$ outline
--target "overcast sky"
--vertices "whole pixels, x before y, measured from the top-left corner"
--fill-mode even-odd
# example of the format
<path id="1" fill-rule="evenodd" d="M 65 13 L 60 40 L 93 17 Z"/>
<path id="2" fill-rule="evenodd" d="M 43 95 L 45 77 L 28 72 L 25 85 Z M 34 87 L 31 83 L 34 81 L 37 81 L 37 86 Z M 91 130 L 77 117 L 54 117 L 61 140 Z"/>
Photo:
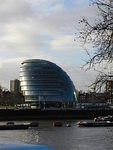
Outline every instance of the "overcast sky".
<path id="1" fill-rule="evenodd" d="M 77 89 L 87 89 L 87 87 L 95 78 L 95 73 L 91 71 L 85 73 L 80 67 L 84 62 L 87 58 L 84 49 L 78 40 L 74 41 L 74 36 L 76 31 L 80 29 L 78 22 L 81 17 L 85 16 L 88 18 L 92 18 L 96 13 L 95 9 L 90 8 L 88 0 L 0 0 L 0 84 L 4 87 L 9 88 L 9 80 L 19 78 L 19 68 L 23 60 L 33 58 L 38 59 L 45 59 L 53 62 L 60 66 L 69 74 Z"/>

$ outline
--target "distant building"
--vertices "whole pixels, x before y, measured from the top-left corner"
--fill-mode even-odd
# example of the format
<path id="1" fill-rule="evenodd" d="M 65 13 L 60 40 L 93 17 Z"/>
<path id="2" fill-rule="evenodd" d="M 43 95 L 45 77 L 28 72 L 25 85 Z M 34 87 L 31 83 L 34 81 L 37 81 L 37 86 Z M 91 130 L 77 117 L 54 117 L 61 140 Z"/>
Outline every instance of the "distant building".
<path id="1" fill-rule="evenodd" d="M 20 81 L 17 79 L 13 80 L 10 80 L 10 91 L 16 93 L 20 93 Z"/>
<path id="2" fill-rule="evenodd" d="M 77 108 L 90 109 L 105 109 L 109 107 L 109 104 L 107 103 L 108 101 L 107 102 L 106 92 L 102 93 L 91 92 L 87 93 L 83 92 L 79 92 L 78 95 L 78 101 Z"/>
<path id="3" fill-rule="evenodd" d="M 78 102 L 81 103 L 106 103 L 107 102 L 106 93 L 105 91 L 105 93 L 101 93 L 91 92 L 87 93 L 83 92 L 84 93 L 80 92 L 79 91 L 78 98 Z"/>
<path id="4" fill-rule="evenodd" d="M 113 75 L 111 80 L 111 77 L 110 79 L 106 81 L 106 93 L 108 101 L 110 104 L 113 104 Z"/>

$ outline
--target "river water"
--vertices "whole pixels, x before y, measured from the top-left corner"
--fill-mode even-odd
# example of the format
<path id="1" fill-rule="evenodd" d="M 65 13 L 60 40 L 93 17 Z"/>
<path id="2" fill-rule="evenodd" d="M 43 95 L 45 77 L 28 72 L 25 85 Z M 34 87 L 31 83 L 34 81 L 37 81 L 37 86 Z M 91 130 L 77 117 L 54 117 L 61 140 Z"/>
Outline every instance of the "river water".
<path id="1" fill-rule="evenodd" d="M 64 124 L 62 127 L 52 127 L 52 122 L 50 121 L 45 121 L 47 122 L 41 121 L 39 123 L 39 127 L 37 128 L 25 130 L 10 130 L 0 131 L 0 143 L 23 143 L 40 144 L 49 145 L 49 146 L 54 148 L 57 150 L 113 150 L 113 127 L 99 127 L 91 128 L 93 127 L 83 128 L 78 128 L 76 123 L 78 123 L 76 121 L 72 121 L 71 123 L 71 127 L 65 127 L 65 121 Z"/>

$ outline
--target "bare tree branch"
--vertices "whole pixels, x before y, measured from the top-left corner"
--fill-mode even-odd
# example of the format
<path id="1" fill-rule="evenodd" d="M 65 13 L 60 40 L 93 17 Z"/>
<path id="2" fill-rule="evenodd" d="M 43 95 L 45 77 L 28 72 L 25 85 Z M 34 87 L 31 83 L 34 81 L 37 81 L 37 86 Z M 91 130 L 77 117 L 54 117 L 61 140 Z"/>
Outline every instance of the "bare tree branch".
<path id="1" fill-rule="evenodd" d="M 90 53 L 87 49 L 86 52 L 89 57 L 89 60 L 87 60 L 85 65 L 87 66 L 87 70 L 88 69 L 95 67 L 96 64 L 100 64 L 104 61 L 108 63 L 112 63 L 113 61 L 113 1 L 111 0 L 92 0 L 92 5 L 96 6 L 96 7 L 99 11 L 99 15 L 98 20 L 94 20 L 96 21 L 92 24 L 93 23 L 88 20 L 89 19 L 83 18 L 78 22 L 83 25 L 83 29 L 79 32 L 78 36 L 80 40 L 84 45 L 87 44 L 92 44 L 93 54 L 92 52 Z M 96 79 L 95 83 L 91 84 L 97 86 L 98 91 L 100 87 L 102 87 L 103 83 L 104 85 L 107 79 L 108 79 L 109 75 L 102 72 L 100 72 Z"/>

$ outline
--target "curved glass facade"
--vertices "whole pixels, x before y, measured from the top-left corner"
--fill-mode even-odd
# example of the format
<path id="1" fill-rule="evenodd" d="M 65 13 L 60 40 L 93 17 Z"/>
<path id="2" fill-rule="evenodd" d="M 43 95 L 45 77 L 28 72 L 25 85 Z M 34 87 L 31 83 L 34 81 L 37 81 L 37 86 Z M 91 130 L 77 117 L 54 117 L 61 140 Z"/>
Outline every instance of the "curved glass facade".
<path id="1" fill-rule="evenodd" d="M 45 60 L 35 59 L 30 59 L 32 60 L 27 60 L 22 63 L 20 70 L 20 83 L 22 92 L 25 97 L 25 101 L 28 102 L 60 102 L 65 103 L 70 102 L 74 102 L 76 101 L 76 97 L 74 85 L 69 77 L 60 67 L 53 63 Z"/>

